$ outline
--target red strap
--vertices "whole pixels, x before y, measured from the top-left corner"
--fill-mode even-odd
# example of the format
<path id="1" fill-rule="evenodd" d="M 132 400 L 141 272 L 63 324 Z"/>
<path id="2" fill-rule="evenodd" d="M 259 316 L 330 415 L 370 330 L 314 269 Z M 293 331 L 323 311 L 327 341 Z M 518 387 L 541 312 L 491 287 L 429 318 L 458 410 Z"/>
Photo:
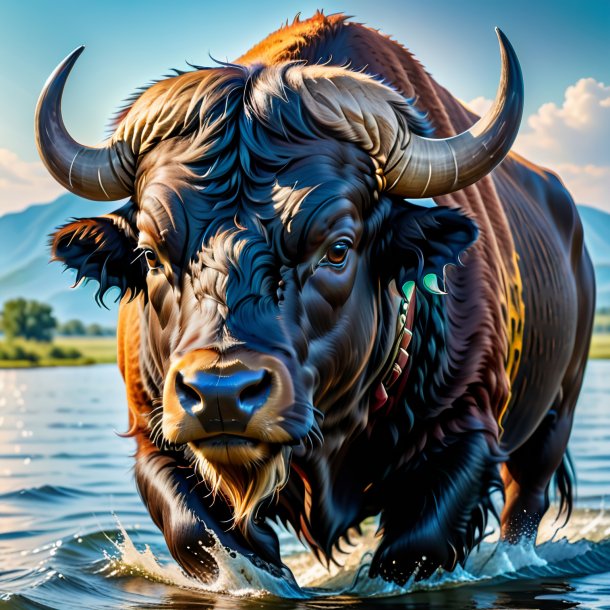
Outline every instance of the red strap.
<path id="1" fill-rule="evenodd" d="M 404 315 L 404 322 L 398 332 L 396 341 L 399 343 L 394 362 L 388 372 L 377 385 L 371 404 L 371 414 L 381 415 L 380 410 L 385 407 L 383 414 L 388 414 L 393 406 L 397 397 L 401 395 L 405 388 L 408 375 L 409 356 L 407 349 L 411 341 L 416 307 L 416 290 L 414 288 L 410 302 L 406 302 L 407 306 L 406 314 L 401 312 L 401 319 Z"/>

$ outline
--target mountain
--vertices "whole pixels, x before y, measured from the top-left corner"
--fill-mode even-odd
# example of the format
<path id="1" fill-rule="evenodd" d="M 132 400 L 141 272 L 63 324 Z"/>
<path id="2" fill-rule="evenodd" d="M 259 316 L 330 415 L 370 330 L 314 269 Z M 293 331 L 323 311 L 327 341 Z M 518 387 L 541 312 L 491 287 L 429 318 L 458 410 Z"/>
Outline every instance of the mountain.
<path id="1" fill-rule="evenodd" d="M 48 235 L 57 227 L 67 222 L 70 218 L 104 214 L 120 206 L 120 203 L 95 203 L 67 193 L 50 203 L 33 205 L 20 212 L 6 214 L 0 217 L 0 304 L 9 299 L 19 297 L 49 302 L 53 307 L 56 316 L 61 322 L 76 317 L 87 323 L 97 322 L 105 326 L 115 326 L 117 306 L 109 292 L 106 300 L 109 310 L 99 307 L 93 298 L 98 284 L 94 282 L 71 289 L 74 278 L 74 271 L 64 271 L 60 263 L 49 263 Z M 610 214 L 581 204 L 578 208 L 583 222 L 586 242 L 596 270 L 598 307 L 610 307 Z"/>
<path id="2" fill-rule="evenodd" d="M 55 228 L 75 217 L 104 214 L 119 206 L 118 202 L 106 203 L 94 203 L 67 193 L 50 203 L 33 205 L 22 211 L 0 216 L 0 304 L 12 298 L 21 297 L 47 302 L 52 305 L 56 317 L 62 322 L 76 317 L 86 323 L 96 322 L 105 326 L 116 326 L 117 307 L 109 293 L 106 302 L 110 310 L 99 307 L 94 300 L 96 286 L 95 281 L 71 290 L 74 279 L 74 271 L 68 270 L 64 271 L 62 263 L 49 263 L 49 236 Z"/>
<path id="3" fill-rule="evenodd" d="M 579 205 L 578 209 L 583 223 L 586 244 L 595 268 L 596 278 L 597 308 L 610 308 L 610 214 L 589 206 Z"/>
<path id="4" fill-rule="evenodd" d="M 595 265 L 610 265 L 610 214 L 596 208 L 584 205 L 578 205 L 578 210 L 584 227 L 586 243 L 587 247 Z"/>

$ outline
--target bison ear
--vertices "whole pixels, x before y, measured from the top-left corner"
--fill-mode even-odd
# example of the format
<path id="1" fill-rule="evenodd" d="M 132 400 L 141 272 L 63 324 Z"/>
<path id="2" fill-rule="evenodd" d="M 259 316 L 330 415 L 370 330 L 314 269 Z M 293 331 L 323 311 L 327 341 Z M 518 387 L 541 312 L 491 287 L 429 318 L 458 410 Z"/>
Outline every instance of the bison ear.
<path id="1" fill-rule="evenodd" d="M 458 256 L 478 238 L 478 228 L 474 221 L 459 210 L 443 206 L 424 207 L 405 202 L 401 202 L 393 207 L 391 221 L 392 233 L 390 249 L 392 275 L 398 287 L 411 286 L 415 283 L 418 287 L 434 294 L 441 294 L 445 292 L 444 281 L 444 267 L 449 264 L 462 264 Z"/>
<path id="2" fill-rule="evenodd" d="M 51 237 L 50 243 L 52 260 L 63 262 L 67 268 L 76 269 L 75 287 L 82 280 L 95 280 L 100 284 L 96 294 L 96 302 L 105 306 L 103 299 L 108 290 L 114 287 L 119 289 L 119 299 L 129 291 L 134 298 L 145 286 L 145 273 L 141 262 L 134 253 L 137 243 L 135 224 L 135 213 L 130 203 L 114 212 L 100 217 L 76 219 L 58 229 Z"/>

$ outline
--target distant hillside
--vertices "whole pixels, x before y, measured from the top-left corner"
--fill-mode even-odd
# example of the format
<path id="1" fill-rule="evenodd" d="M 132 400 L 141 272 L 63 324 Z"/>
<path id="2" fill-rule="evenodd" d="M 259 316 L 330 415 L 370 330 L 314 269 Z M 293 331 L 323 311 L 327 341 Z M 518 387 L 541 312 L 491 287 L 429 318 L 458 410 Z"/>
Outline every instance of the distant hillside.
<path id="1" fill-rule="evenodd" d="M 596 208 L 584 205 L 579 205 L 578 210 L 584 226 L 587 247 L 596 265 L 601 264 L 610 265 L 610 214 Z"/>
<path id="2" fill-rule="evenodd" d="M 75 273 L 68 271 L 64 273 L 61 263 L 49 263 L 48 238 L 52 231 L 72 218 L 106 213 L 119 206 L 116 202 L 98 203 L 87 201 L 67 192 L 51 203 L 34 205 L 23 211 L 0 216 L 0 303 L 17 296 L 51 303 L 60 322 L 76 317 L 87 323 L 96 322 L 106 326 L 114 326 L 116 322 L 116 305 L 109 294 L 106 300 L 111 311 L 96 306 L 93 296 L 98 285 L 94 282 L 76 289 L 71 289 Z M 585 238 L 596 269 L 598 307 L 610 307 L 610 214 L 588 206 L 578 206 L 585 230 Z"/>
<path id="3" fill-rule="evenodd" d="M 106 301 L 111 311 L 98 307 L 93 298 L 97 287 L 94 282 L 74 289 L 70 288 L 74 280 L 74 271 L 63 271 L 63 264 L 49 262 L 48 242 L 50 233 L 57 227 L 76 217 L 104 214 L 119 206 L 116 202 L 95 203 L 67 193 L 50 203 L 33 205 L 20 212 L 6 214 L 0 217 L 0 304 L 12 298 L 21 297 L 47 302 L 52 305 L 56 316 L 61 322 L 76 317 L 87 323 L 95 322 L 107 326 L 116 326 L 116 307 L 109 296 Z"/>
<path id="4" fill-rule="evenodd" d="M 578 208 L 583 223 L 586 244 L 595 268 L 597 289 L 597 308 L 610 308 L 610 214 L 595 208 L 579 204 Z"/>

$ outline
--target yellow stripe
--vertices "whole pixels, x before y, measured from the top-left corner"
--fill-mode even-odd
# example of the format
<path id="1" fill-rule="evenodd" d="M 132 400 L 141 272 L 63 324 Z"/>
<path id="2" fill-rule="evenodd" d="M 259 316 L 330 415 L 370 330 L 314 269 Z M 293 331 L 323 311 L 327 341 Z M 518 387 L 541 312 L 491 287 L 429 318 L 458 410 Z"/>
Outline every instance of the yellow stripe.
<path id="1" fill-rule="evenodd" d="M 498 420 L 500 431 L 500 439 L 504 431 L 503 423 L 509 407 L 512 396 L 512 390 L 517 374 L 523 351 L 523 340 L 525 316 L 525 307 L 522 295 L 523 287 L 518 262 L 518 254 L 514 252 L 511 278 L 507 272 L 505 278 L 505 292 L 507 300 L 507 331 L 508 347 L 506 365 L 506 372 L 510 385 L 508 395 L 499 415 Z"/>

